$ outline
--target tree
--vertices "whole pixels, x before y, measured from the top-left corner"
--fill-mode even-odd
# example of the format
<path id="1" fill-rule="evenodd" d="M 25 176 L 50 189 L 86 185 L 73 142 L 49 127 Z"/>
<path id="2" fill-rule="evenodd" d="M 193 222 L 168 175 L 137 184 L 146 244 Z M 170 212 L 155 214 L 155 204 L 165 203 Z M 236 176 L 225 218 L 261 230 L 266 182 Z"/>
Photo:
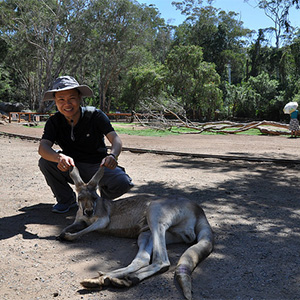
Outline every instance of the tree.
<path id="1" fill-rule="evenodd" d="M 0 99 L 9 99 L 11 95 L 12 89 L 12 82 L 9 77 L 9 72 L 3 68 L 1 64 L 0 65 Z"/>
<path id="2" fill-rule="evenodd" d="M 127 84 L 122 95 L 121 99 L 127 106 L 131 110 L 136 110 L 138 106 L 141 101 L 147 101 L 150 99 L 156 98 L 162 93 L 164 85 L 165 78 L 164 77 L 164 70 L 162 64 L 154 64 L 148 63 L 148 64 L 133 68 L 128 72 L 127 80 Z"/>
<path id="3" fill-rule="evenodd" d="M 279 48 L 282 40 L 285 39 L 287 33 L 294 29 L 293 28 L 289 20 L 289 9 L 295 4 L 299 1 L 291 0 L 258 0 L 257 4 L 259 8 L 264 10 L 265 15 L 273 21 L 274 27 L 267 28 L 275 33 L 275 45 L 277 49 Z M 250 2 L 250 0 L 245 1 Z"/>
<path id="4" fill-rule="evenodd" d="M 239 118 L 256 118 L 256 106 L 255 100 L 258 96 L 254 90 L 248 85 L 244 83 L 236 85 L 225 83 L 224 111 L 224 115 L 228 117 Z"/>
<path id="5" fill-rule="evenodd" d="M 225 13 L 226 12 L 211 6 L 200 7 L 197 12 L 194 12 L 192 19 L 189 19 L 177 28 L 175 34 L 174 43 L 177 45 L 196 45 L 202 47 L 203 51 L 203 57 L 205 61 L 213 62 L 216 66 L 217 71 L 223 80 L 228 80 L 228 65 L 230 65 L 232 77 L 232 82 L 237 83 L 241 81 L 245 75 L 243 73 L 245 57 L 245 46 L 247 43 L 247 39 L 251 36 L 252 32 L 251 30 L 243 28 L 243 23 L 238 18 L 238 14 L 234 12 Z"/>
<path id="6" fill-rule="evenodd" d="M 300 38 L 298 38 L 294 40 L 290 46 L 292 56 L 293 56 L 294 61 L 295 71 L 294 73 L 296 77 L 299 77 L 300 75 Z"/>
<path id="7" fill-rule="evenodd" d="M 160 26 L 164 25 L 163 20 L 158 17 L 158 12 L 153 8 L 142 5 L 138 5 L 128 0 L 96 0 L 91 3 L 88 20 L 91 22 L 93 29 L 90 37 L 89 50 L 92 55 L 89 56 L 90 64 L 94 65 L 95 75 L 98 81 L 99 103 L 100 108 L 106 112 L 110 110 L 111 100 L 114 95 L 109 93 L 117 90 L 121 83 L 120 81 L 132 67 L 137 66 L 144 63 L 144 54 L 143 47 L 150 49 L 152 45 Z"/>
<path id="8" fill-rule="evenodd" d="M 201 47 L 197 46 L 175 46 L 170 52 L 167 58 L 165 66 L 167 71 L 166 78 L 166 83 L 168 87 L 168 92 L 174 97 L 180 99 L 182 104 L 186 110 L 191 110 L 196 118 L 196 112 L 198 117 L 210 119 L 214 116 L 214 111 L 222 105 L 222 92 L 218 87 L 220 83 L 220 77 L 217 73 L 213 64 L 203 61 L 203 53 Z"/>
<path id="9" fill-rule="evenodd" d="M 259 29 L 259 31 L 257 39 L 255 43 L 251 45 L 248 51 L 250 60 L 250 64 L 248 60 L 247 63 L 247 69 L 246 80 L 248 80 L 249 76 L 251 76 L 255 77 L 259 74 L 260 70 L 261 67 L 264 66 L 263 58 L 262 54 L 263 50 L 262 43 L 264 40 L 264 33 L 262 29 Z"/>
<path id="10" fill-rule="evenodd" d="M 262 73 L 256 77 L 250 77 L 247 84 L 248 85 L 254 90 L 257 96 L 256 97 L 255 103 L 256 113 L 256 117 L 262 119 L 266 117 L 271 109 L 271 101 L 276 97 L 279 84 L 280 83 L 276 80 L 272 79 L 271 80 L 268 74 L 263 72 L 264 73 Z"/>
<path id="11" fill-rule="evenodd" d="M 6 60 L 11 63 L 12 72 L 17 75 L 22 83 L 26 88 L 28 96 L 30 100 L 30 107 L 34 108 L 38 107 L 41 112 L 45 109 L 44 104 L 41 100 L 43 92 L 48 89 L 53 79 L 66 70 L 73 71 L 78 67 L 80 60 L 73 59 L 79 52 L 81 58 L 85 56 L 84 47 L 86 36 L 81 21 L 86 8 L 87 1 L 81 0 L 53 0 L 49 1 L 27 0 L 7 0 L 0 3 L 1 17 L 2 38 L 6 41 L 10 48 L 9 54 Z M 75 61 L 75 65 L 69 66 Z"/>

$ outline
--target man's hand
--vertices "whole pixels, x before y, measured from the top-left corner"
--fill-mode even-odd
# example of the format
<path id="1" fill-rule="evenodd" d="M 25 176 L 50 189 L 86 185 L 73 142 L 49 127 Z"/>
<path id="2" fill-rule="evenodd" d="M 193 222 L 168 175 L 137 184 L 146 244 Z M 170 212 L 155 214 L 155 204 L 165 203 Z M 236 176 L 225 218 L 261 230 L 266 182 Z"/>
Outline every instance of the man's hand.
<path id="1" fill-rule="evenodd" d="M 59 161 L 57 166 L 59 170 L 65 172 L 69 170 L 73 165 L 73 167 L 75 166 L 74 162 L 72 158 L 61 153 L 59 153 Z"/>
<path id="2" fill-rule="evenodd" d="M 68 171 L 71 167 L 71 166 L 75 166 L 75 164 L 72 158 L 56 151 L 52 149 L 53 144 L 54 143 L 49 140 L 43 138 L 40 142 L 39 148 L 38 152 L 44 159 L 57 163 L 57 166 L 60 171 L 64 172 Z"/>
<path id="3" fill-rule="evenodd" d="M 118 163 L 116 158 L 112 155 L 109 155 L 105 157 L 102 161 L 100 165 L 100 167 L 104 166 L 110 169 L 115 169 L 117 167 Z"/>

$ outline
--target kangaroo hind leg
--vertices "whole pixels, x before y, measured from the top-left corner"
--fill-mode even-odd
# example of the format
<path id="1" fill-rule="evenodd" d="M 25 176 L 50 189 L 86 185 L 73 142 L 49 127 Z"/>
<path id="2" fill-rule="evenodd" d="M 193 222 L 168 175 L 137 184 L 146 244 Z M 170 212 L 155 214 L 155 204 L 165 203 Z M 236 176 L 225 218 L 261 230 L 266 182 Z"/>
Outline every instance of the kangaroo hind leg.
<path id="1" fill-rule="evenodd" d="M 138 245 L 139 249 L 137 254 L 131 263 L 126 267 L 115 270 L 107 273 L 99 272 L 99 276 L 94 278 L 88 279 L 84 279 L 81 283 L 84 287 L 89 288 L 93 288 L 102 286 L 106 286 L 110 284 L 120 287 L 128 287 L 136 283 L 128 278 L 131 276 L 129 275 L 135 272 L 148 265 L 150 261 L 153 247 L 152 237 L 151 236 L 151 231 L 143 232 L 139 235 L 138 241 Z"/>
<path id="2" fill-rule="evenodd" d="M 130 279 L 137 283 L 138 282 L 155 274 L 159 272 L 165 272 L 169 268 L 170 264 L 167 251 L 166 244 L 166 233 L 169 228 L 173 222 L 173 213 L 169 214 L 165 208 L 167 208 L 158 203 L 150 205 L 147 217 L 147 221 L 151 231 L 153 240 L 153 246 L 152 263 L 142 268 L 136 272 L 130 275 Z"/>

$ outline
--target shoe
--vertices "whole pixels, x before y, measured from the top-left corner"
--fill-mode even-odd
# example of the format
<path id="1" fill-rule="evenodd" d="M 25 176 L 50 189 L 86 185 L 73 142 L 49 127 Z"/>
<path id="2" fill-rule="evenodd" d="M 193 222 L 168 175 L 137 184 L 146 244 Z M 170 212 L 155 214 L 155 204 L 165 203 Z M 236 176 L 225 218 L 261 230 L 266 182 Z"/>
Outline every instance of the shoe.
<path id="1" fill-rule="evenodd" d="M 62 213 L 60 214 L 68 212 L 71 208 L 77 207 L 77 202 L 74 202 L 70 204 L 57 203 L 57 204 L 53 206 L 52 211 L 52 212 L 57 213 Z"/>

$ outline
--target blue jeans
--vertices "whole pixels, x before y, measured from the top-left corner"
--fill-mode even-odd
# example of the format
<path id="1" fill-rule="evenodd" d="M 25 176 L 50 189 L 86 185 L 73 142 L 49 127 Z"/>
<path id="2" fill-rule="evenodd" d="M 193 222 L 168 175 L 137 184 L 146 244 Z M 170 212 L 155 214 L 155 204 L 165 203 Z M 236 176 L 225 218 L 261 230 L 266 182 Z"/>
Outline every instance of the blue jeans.
<path id="1" fill-rule="evenodd" d="M 40 158 L 38 165 L 54 195 L 58 203 L 68 204 L 73 202 L 76 200 L 76 196 L 70 184 L 74 184 L 72 179 L 70 178 L 69 171 L 63 172 L 57 168 L 57 163 Z M 127 175 L 122 167 L 118 167 L 113 170 L 105 168 L 104 177 L 99 181 L 99 186 L 101 197 L 108 199 L 114 199 L 121 196 L 132 188 L 133 184 L 131 178 Z M 77 162 L 76 165 L 80 173 L 82 180 L 87 183 L 93 176 L 99 168 L 100 164 L 83 163 Z"/>

